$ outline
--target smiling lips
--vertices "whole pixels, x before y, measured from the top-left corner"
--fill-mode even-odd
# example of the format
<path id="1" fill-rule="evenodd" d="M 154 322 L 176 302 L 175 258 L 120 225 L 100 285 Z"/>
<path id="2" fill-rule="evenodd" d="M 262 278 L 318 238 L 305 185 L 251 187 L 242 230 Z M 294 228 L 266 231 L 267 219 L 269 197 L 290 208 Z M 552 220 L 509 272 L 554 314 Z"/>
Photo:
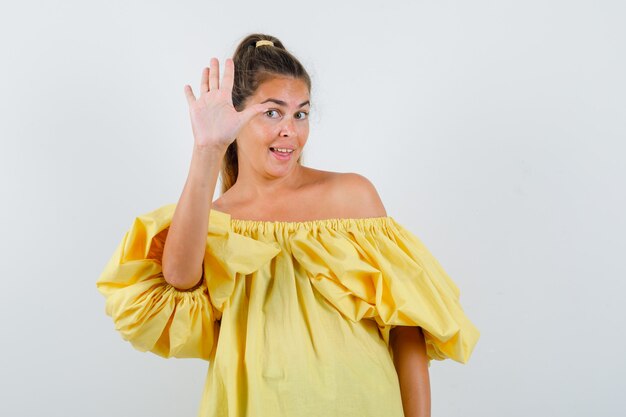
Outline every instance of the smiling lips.
<path id="1" fill-rule="evenodd" d="M 270 147 L 270 150 L 275 157 L 280 160 L 286 160 L 290 159 L 292 154 L 295 150 L 290 148 Z"/>

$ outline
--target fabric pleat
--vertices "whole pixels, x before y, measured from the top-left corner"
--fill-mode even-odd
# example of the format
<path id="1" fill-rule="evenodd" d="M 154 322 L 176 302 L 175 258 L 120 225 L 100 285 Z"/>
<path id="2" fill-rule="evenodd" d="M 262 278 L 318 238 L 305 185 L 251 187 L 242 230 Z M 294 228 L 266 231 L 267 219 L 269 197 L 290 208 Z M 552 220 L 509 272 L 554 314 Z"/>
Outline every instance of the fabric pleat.
<path id="1" fill-rule="evenodd" d="M 208 359 L 219 330 L 219 322 L 224 306 L 232 292 L 237 274 L 249 274 L 280 252 L 280 248 L 275 244 L 260 242 L 230 231 L 227 219 L 211 210 L 203 270 L 203 283 L 193 290 L 180 290 L 165 281 L 161 265 L 163 247 L 176 205 L 170 204 L 136 218 L 132 226 L 125 234 L 97 281 L 97 289 L 106 297 L 105 311 L 113 320 L 117 331 L 138 350 L 152 352 L 162 357 L 195 358 Z"/>
<path id="2" fill-rule="evenodd" d="M 418 238 L 389 216 L 375 220 L 346 222 L 342 228 L 299 229 L 290 242 L 294 256 L 307 271 L 314 287 L 349 320 L 356 321 L 366 318 L 376 320 L 386 344 L 391 330 L 394 326 L 420 326 L 424 331 L 429 359 L 441 360 L 450 358 L 461 363 L 467 362 L 479 337 L 479 331 L 468 319 L 460 305 L 460 291 L 436 259 Z"/>

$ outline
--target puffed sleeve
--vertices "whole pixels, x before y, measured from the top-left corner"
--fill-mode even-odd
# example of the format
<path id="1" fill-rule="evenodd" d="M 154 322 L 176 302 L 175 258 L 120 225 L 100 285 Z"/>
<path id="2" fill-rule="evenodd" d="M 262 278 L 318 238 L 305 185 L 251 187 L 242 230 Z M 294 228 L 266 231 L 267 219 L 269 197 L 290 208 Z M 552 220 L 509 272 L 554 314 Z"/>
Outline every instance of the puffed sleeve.
<path id="1" fill-rule="evenodd" d="M 228 214 L 214 211 L 210 212 L 207 242 L 203 264 L 203 276 L 199 285 L 189 290 L 179 290 L 165 281 L 161 266 L 164 244 L 176 205 L 169 204 L 135 218 L 132 226 L 126 233 L 96 282 L 97 289 L 105 298 L 105 311 L 113 320 L 116 330 L 137 349 L 144 352 L 149 351 L 162 357 L 193 358 L 209 359 L 218 337 L 221 316 L 225 302 L 233 291 L 236 275 L 252 273 L 277 254 L 281 250 L 275 246 L 234 233 L 230 230 Z"/>
<path id="2" fill-rule="evenodd" d="M 314 234 L 307 230 L 300 231 L 294 238 L 292 245 L 294 256 L 307 272 L 313 286 L 335 307 L 347 318 L 353 321 L 364 319 L 375 320 L 385 342 L 389 345 L 390 330 L 397 326 L 420 326 L 424 333 L 429 364 L 432 359 L 441 360 L 449 358 L 461 363 L 468 361 L 480 334 L 478 330 L 465 314 L 461 305 L 459 289 L 421 240 L 389 216 L 379 218 L 355 219 L 336 229 L 331 228 L 318 230 Z"/>

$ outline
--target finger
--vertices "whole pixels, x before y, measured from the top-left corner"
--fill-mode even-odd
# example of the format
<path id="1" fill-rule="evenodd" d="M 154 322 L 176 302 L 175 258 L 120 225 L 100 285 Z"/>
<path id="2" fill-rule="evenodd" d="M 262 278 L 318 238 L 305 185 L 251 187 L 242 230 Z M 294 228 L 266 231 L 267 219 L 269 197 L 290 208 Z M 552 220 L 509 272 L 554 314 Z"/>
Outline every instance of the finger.
<path id="1" fill-rule="evenodd" d="M 193 93 L 192 89 L 190 85 L 185 85 L 184 87 L 184 91 L 187 101 L 190 106 L 196 101 L 195 95 Z"/>
<path id="2" fill-rule="evenodd" d="M 224 74 L 222 80 L 220 89 L 224 89 L 228 94 L 232 93 L 233 86 L 234 82 L 234 63 L 231 58 L 227 58 L 225 62 Z M 232 94 L 231 97 L 232 99 Z"/>
<path id="3" fill-rule="evenodd" d="M 213 57 L 210 62 L 209 86 L 209 89 L 212 90 L 219 89 L 219 63 L 218 59 Z"/>
<path id="4" fill-rule="evenodd" d="M 209 71 L 210 71 L 208 67 L 205 67 L 202 72 L 200 90 L 200 95 L 201 93 L 209 91 Z"/>

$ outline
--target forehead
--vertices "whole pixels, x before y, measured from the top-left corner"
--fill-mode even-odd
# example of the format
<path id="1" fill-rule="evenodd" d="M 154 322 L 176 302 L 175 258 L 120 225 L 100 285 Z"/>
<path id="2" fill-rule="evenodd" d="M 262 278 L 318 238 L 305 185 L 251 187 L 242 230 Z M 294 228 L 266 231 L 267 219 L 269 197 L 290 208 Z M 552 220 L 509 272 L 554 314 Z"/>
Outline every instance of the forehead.
<path id="1" fill-rule="evenodd" d="M 277 99 L 285 102 L 291 106 L 296 106 L 305 101 L 309 100 L 309 91 L 306 83 L 301 79 L 289 77 L 273 77 L 266 80 L 259 85 L 254 95 L 251 97 L 254 102 L 261 102 L 269 98 Z"/>

